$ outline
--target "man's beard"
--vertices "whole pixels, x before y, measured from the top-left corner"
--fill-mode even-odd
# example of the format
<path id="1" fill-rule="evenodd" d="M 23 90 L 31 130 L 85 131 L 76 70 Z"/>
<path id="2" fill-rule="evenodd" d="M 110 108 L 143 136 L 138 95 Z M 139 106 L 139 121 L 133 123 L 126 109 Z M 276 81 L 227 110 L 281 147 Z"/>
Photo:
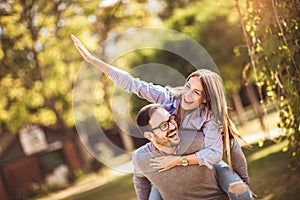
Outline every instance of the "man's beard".
<path id="1" fill-rule="evenodd" d="M 180 141 L 179 137 L 177 141 L 172 141 L 171 139 L 171 141 L 167 139 L 159 139 L 158 137 L 156 141 L 157 145 L 158 145 L 163 148 L 165 149 L 166 148 L 173 148 L 178 146 L 180 142 Z M 176 131 L 176 128 L 172 130 L 167 130 L 169 131 L 165 134 L 168 135 L 172 132 Z M 178 135 L 177 136 L 178 138 Z"/>

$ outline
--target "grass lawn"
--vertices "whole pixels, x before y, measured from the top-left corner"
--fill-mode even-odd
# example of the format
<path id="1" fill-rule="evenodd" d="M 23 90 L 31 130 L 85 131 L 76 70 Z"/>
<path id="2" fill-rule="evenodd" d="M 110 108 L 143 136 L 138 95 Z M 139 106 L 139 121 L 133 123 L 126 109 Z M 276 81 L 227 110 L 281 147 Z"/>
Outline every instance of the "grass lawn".
<path id="1" fill-rule="evenodd" d="M 251 189 L 260 197 L 257 199 L 266 200 L 299 200 L 300 182 L 298 179 L 300 178 L 300 169 L 293 171 L 289 171 L 288 167 L 288 154 L 282 152 L 282 148 L 286 145 L 286 142 L 282 142 L 278 144 L 270 141 L 266 141 L 263 147 L 259 147 L 255 144 L 251 150 L 246 149 L 244 150 L 246 157 L 247 155 L 249 172 L 251 180 Z M 134 191 L 132 179 L 132 175 L 129 174 L 90 191 L 64 199 L 67 200 L 112 200 L 135 200 L 137 199 Z"/>
<path id="2" fill-rule="evenodd" d="M 69 197 L 64 199 L 65 200 L 117 200 L 137 200 L 135 192 L 133 187 L 133 183 L 132 174 L 122 176 L 119 178 L 110 182 L 109 182 L 102 186 L 86 192 L 82 193 L 78 195 Z"/>
<path id="3" fill-rule="evenodd" d="M 288 143 L 286 141 L 276 144 L 268 140 L 261 149 L 256 145 L 250 150 L 243 150 L 246 156 L 248 161 L 248 167 L 251 180 L 251 188 L 254 192 L 258 194 L 259 198 L 257 199 L 270 200 L 299 200 L 300 182 L 300 169 L 292 171 L 288 168 L 289 154 L 282 152 L 282 148 Z"/>

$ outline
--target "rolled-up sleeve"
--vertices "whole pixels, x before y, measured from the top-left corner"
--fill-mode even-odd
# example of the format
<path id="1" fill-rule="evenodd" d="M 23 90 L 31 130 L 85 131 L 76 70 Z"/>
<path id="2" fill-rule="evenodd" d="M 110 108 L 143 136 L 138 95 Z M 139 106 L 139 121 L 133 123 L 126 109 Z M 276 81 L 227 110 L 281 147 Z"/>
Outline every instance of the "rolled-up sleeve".
<path id="1" fill-rule="evenodd" d="M 199 163 L 199 165 L 204 165 L 211 169 L 212 169 L 214 164 L 222 160 L 223 152 L 222 131 L 222 127 L 213 120 L 209 120 L 203 124 L 203 129 L 205 147 L 197 152 L 196 153 Z"/>
<path id="2" fill-rule="evenodd" d="M 173 105 L 174 101 L 175 101 L 173 93 L 172 93 L 170 88 L 158 85 L 154 85 L 153 83 L 149 83 L 141 80 L 139 78 L 135 78 L 127 72 L 117 68 L 111 66 L 108 76 L 117 86 L 122 88 L 128 92 L 130 92 L 134 93 L 141 98 L 145 99 L 150 102 L 153 103 L 158 103 L 164 106 Z"/>

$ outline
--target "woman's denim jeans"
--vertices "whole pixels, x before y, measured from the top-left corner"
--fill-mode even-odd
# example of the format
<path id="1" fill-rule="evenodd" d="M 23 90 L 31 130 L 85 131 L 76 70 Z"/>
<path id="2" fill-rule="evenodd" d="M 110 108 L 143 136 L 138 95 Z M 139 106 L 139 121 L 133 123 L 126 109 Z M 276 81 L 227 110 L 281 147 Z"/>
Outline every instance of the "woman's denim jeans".
<path id="1" fill-rule="evenodd" d="M 150 195 L 148 200 L 163 200 L 161 196 L 159 191 L 158 190 L 155 186 L 152 186 L 151 189 Z"/>
<path id="2" fill-rule="evenodd" d="M 249 188 L 242 180 L 238 174 L 230 170 L 228 165 L 223 161 L 220 162 L 214 165 L 216 171 L 218 176 L 218 181 L 219 185 L 223 191 L 227 193 L 231 200 L 254 200 L 254 198 L 252 195 L 252 193 Z M 245 192 L 240 193 L 234 192 L 233 185 L 234 187 L 235 183 L 237 183 L 236 186 L 244 187 L 244 189 L 246 185 L 247 189 Z M 241 186 L 242 182 L 244 185 Z"/>

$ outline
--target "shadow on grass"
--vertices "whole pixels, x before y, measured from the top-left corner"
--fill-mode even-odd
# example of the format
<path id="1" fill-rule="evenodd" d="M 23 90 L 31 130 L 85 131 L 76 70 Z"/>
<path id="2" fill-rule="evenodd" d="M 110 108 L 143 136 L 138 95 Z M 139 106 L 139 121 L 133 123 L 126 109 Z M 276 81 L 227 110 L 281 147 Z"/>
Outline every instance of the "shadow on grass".
<path id="1" fill-rule="evenodd" d="M 250 184 L 252 190 L 259 195 L 257 199 L 266 200 L 299 200 L 300 182 L 299 180 L 300 176 L 300 171 L 299 169 L 291 171 L 288 167 L 289 161 L 289 155 L 287 152 L 283 152 L 282 149 L 286 146 L 287 142 L 285 141 L 277 144 L 271 141 L 266 141 L 263 147 L 259 147 L 255 144 L 251 150 L 245 149 L 244 148 L 244 152 L 247 158 L 248 164 L 249 174 L 251 183 Z"/>

